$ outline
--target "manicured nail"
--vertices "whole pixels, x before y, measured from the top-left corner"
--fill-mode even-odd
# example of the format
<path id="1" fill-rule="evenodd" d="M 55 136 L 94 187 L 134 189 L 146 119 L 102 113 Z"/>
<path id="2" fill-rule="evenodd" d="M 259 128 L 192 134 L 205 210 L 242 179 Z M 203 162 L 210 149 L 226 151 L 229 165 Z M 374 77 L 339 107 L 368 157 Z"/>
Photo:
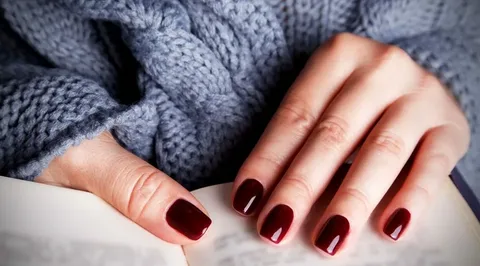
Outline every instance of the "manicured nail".
<path id="1" fill-rule="evenodd" d="M 315 242 L 315 246 L 327 253 L 333 256 L 339 249 L 349 233 L 350 227 L 348 220 L 344 217 L 340 215 L 336 215 L 329 218 L 321 230 Z"/>
<path id="2" fill-rule="evenodd" d="M 199 209 L 195 206 L 187 201 L 182 199 L 178 199 L 178 200 L 174 202 L 167 212 L 166 217 L 167 223 L 173 228 L 180 233 L 193 240 L 198 240 L 204 235 L 208 228 L 211 224 L 211 219 L 207 216 Z"/>
<path id="3" fill-rule="evenodd" d="M 237 191 L 233 202 L 233 206 L 236 211 L 244 215 L 251 215 L 255 210 L 258 206 L 262 197 L 264 189 L 261 183 L 254 179 L 246 179 L 240 186 Z"/>
<path id="4" fill-rule="evenodd" d="M 401 236 L 404 231 L 410 220 L 411 216 L 410 212 L 407 209 L 403 208 L 399 208 L 391 215 L 385 226 L 383 230 L 386 235 L 387 235 L 394 240 L 398 240 Z"/>
<path id="5" fill-rule="evenodd" d="M 273 208 L 265 219 L 261 228 L 260 235 L 277 244 L 281 242 L 284 237 L 289 229 L 293 220 L 294 215 L 293 211 L 290 207 L 286 205 L 280 204 Z"/>

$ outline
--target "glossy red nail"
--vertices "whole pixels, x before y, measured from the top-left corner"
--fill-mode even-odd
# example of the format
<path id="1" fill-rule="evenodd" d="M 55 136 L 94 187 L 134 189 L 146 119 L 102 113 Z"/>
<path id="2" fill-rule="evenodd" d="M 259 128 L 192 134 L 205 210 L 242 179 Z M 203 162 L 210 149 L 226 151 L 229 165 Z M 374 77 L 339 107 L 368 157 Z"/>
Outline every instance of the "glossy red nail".
<path id="1" fill-rule="evenodd" d="M 260 182 L 254 179 L 246 179 L 240 186 L 237 191 L 233 202 L 233 206 L 236 211 L 244 215 L 251 215 L 255 210 L 258 206 L 263 195 L 264 188 Z"/>
<path id="2" fill-rule="evenodd" d="M 389 236 L 390 238 L 394 240 L 398 240 L 401 236 L 410 221 L 411 215 L 409 211 L 404 208 L 399 208 L 391 215 L 385 226 L 383 230 L 385 234 Z"/>
<path id="3" fill-rule="evenodd" d="M 166 217 L 167 223 L 173 228 L 180 233 L 193 240 L 198 240 L 204 235 L 208 228 L 211 224 L 211 219 L 207 216 L 199 209 L 188 201 L 182 199 L 178 199 L 178 200 L 174 202 L 167 212 Z"/>
<path id="4" fill-rule="evenodd" d="M 267 216 L 264 221 L 260 233 L 260 235 L 271 241 L 276 244 L 280 243 L 286 234 L 290 227 L 293 220 L 294 215 L 293 211 L 288 205 L 280 204 L 273 208 Z"/>
<path id="5" fill-rule="evenodd" d="M 333 256 L 339 249 L 349 233 L 350 227 L 348 220 L 344 217 L 340 215 L 336 215 L 329 218 L 321 230 L 315 242 L 315 246 L 327 253 Z"/>

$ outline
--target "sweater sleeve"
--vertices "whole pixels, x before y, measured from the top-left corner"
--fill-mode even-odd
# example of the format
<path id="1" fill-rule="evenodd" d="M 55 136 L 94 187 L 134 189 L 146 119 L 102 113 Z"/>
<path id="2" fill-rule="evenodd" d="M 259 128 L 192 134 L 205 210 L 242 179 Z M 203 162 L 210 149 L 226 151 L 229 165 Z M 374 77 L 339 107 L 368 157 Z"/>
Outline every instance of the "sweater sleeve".
<path id="1" fill-rule="evenodd" d="M 478 177 L 480 173 L 480 123 L 479 119 L 480 111 L 480 1 L 472 0 L 440 0 L 418 1 L 414 0 L 392 1 L 378 1 L 368 0 L 359 6 L 360 18 L 355 32 L 365 36 L 401 47 L 419 64 L 434 74 L 454 93 L 470 124 L 472 137 L 470 149 L 464 158 L 458 163 L 457 168 L 475 192 L 480 190 L 480 181 Z"/>
<path id="2" fill-rule="evenodd" d="M 72 71 L 52 67 L 50 63 L 40 56 L 15 33 L 0 14 L 0 174 L 22 179 L 31 180 L 38 176 L 51 160 L 55 156 L 63 152 L 67 147 L 75 144 L 86 138 L 92 137 L 111 127 L 116 117 L 122 114 L 122 107 L 109 96 L 106 89 L 94 80 L 86 78 Z"/>
<path id="3" fill-rule="evenodd" d="M 109 129 L 120 144 L 130 151 L 151 163 L 189 189 L 218 182 L 235 175 L 230 174 L 241 162 L 250 145 L 241 145 L 251 132 L 252 122 L 258 123 L 260 119 L 254 119 L 267 106 L 267 99 L 276 89 L 280 79 L 284 79 L 289 68 L 290 59 L 280 26 L 268 7 L 261 1 L 230 1 L 131 0 L 119 1 L 77 0 L 0 0 L 0 19 L 3 11 L 6 24 L 11 28 L 9 38 L 22 40 L 31 50 L 17 52 L 17 45 L 7 46 L 0 42 L 0 56 L 14 54 L 37 54 L 47 62 L 20 61 L 11 56 L 9 60 L 0 60 L 0 174 L 31 180 L 40 173 L 53 157 L 60 154 L 70 146 Z M 131 99 L 129 93 L 135 93 Z"/>

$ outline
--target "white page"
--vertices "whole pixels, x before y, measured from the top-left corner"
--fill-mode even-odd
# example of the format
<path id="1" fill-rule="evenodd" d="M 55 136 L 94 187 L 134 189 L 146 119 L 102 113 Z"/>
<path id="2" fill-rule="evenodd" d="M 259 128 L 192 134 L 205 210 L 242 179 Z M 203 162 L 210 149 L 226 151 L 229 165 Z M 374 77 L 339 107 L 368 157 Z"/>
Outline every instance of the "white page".
<path id="1" fill-rule="evenodd" d="M 181 247 L 160 240 L 129 220 L 103 201 L 89 193 L 23 181 L 0 177 L 0 266 L 85 266 L 89 265 L 102 266 L 130 266 L 171 265 L 186 266 L 187 264 Z"/>
<path id="2" fill-rule="evenodd" d="M 473 214 L 451 183 L 449 183 L 425 215 L 418 226 L 397 243 L 384 240 L 371 226 L 367 226 L 357 244 L 339 257 L 332 259 L 317 254 L 306 240 L 306 235 L 297 238 L 287 246 L 275 247 L 267 244 L 260 240 L 255 229 L 255 220 L 242 218 L 234 212 L 230 206 L 231 183 L 205 188 L 194 192 L 195 196 L 199 199 L 208 211 L 213 223 L 206 235 L 199 243 L 183 247 L 190 266 L 278 266 L 282 265 L 297 266 L 315 265 L 376 266 L 386 265 L 391 266 L 445 266 L 449 265 L 462 266 L 480 266 L 480 248 L 479 225 Z"/>

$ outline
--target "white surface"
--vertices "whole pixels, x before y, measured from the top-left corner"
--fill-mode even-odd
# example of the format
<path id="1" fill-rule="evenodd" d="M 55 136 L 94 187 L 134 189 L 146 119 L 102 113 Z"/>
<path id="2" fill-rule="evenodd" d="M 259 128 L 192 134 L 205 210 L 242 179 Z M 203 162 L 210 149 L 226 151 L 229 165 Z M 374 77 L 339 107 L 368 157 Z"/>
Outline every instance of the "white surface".
<path id="1" fill-rule="evenodd" d="M 7 178 L 0 177 L 0 266 L 37 266 L 106 265 L 144 266 L 157 265 L 187 265 L 181 247 L 163 242 L 126 218 L 94 195 L 88 193 Z"/>
<path id="2" fill-rule="evenodd" d="M 0 177 L 0 266 L 65 266 L 112 265 L 119 266 L 162 265 L 183 266 L 187 265 L 181 247 L 163 242 L 129 220 L 98 198 L 88 193 Z M 400 242 L 395 244 L 385 240 L 368 226 L 355 246 L 340 257 L 333 259 L 326 258 L 314 252 L 310 244 L 301 236 L 287 246 L 273 247 L 260 240 L 255 229 L 255 221 L 243 218 L 234 213 L 230 206 L 231 183 L 206 188 L 193 192 L 206 208 L 213 222 L 205 237 L 195 245 L 184 247 L 190 266 L 271 266 L 288 265 L 292 266 L 317 265 L 378 266 L 382 265 L 395 266 L 405 265 L 412 266 L 445 266 L 449 265 L 462 266 L 480 266 L 480 225 L 452 184 L 439 196 L 422 220 L 421 224 Z"/>
<path id="3" fill-rule="evenodd" d="M 273 247 L 260 240 L 255 230 L 255 223 L 250 220 L 239 218 L 229 206 L 229 202 L 231 187 L 227 185 L 205 188 L 194 193 L 206 208 L 214 223 L 203 240 L 195 245 L 183 247 L 190 266 L 278 266 L 282 265 L 297 266 L 317 265 L 372 266 L 386 265 L 391 266 L 441 266 L 480 266 L 480 225 L 451 182 L 438 197 L 424 217 L 418 227 L 398 243 L 393 243 L 384 239 L 370 226 L 366 226 L 365 230 L 356 245 L 337 258 L 333 259 L 324 257 L 314 252 L 312 246 L 306 241 L 306 237 L 300 237 L 285 247 Z"/>

